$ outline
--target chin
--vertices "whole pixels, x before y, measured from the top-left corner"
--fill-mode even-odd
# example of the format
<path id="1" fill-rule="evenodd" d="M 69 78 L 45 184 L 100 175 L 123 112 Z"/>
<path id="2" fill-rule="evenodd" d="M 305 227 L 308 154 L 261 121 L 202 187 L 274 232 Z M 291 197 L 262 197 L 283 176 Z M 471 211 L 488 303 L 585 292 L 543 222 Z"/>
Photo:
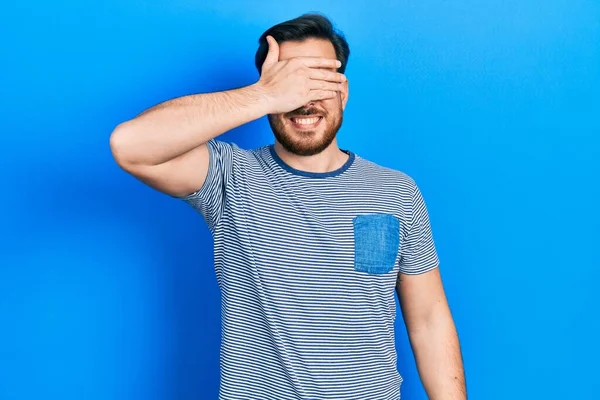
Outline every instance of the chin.
<path id="1" fill-rule="evenodd" d="M 324 150 L 330 145 L 333 139 L 329 140 L 321 134 L 316 136 L 314 132 L 308 132 L 304 133 L 300 132 L 296 132 L 291 134 L 286 133 L 283 137 L 277 136 L 278 140 L 286 150 L 294 154 L 304 156 L 310 156 L 321 153 Z"/>

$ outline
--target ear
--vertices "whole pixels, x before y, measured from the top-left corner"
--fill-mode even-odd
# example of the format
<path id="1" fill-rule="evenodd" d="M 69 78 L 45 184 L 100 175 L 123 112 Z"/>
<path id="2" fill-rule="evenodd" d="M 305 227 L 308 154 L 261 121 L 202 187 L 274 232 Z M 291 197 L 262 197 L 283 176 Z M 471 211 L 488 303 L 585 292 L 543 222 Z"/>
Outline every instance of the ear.
<path id="1" fill-rule="evenodd" d="M 347 79 L 344 83 L 344 90 L 340 92 L 342 107 L 342 109 L 345 109 L 348 99 L 349 89 L 348 85 L 348 81 Z"/>

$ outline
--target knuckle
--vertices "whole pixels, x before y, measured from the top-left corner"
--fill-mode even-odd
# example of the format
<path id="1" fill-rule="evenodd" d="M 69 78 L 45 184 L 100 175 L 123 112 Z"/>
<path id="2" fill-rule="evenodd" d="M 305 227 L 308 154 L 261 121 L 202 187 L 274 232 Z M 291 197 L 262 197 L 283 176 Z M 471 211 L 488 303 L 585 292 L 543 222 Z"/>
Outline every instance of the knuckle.
<path id="1" fill-rule="evenodd" d="M 287 64 L 286 65 L 290 70 L 295 71 L 299 69 L 300 68 L 300 64 L 295 60 L 293 59 L 289 59 L 291 60 L 287 60 Z"/>
<path id="2" fill-rule="evenodd" d="M 303 87 L 305 92 L 306 93 L 310 92 L 310 91 L 315 89 L 315 87 L 311 80 L 309 79 L 307 79 L 304 83 Z"/>
<path id="3" fill-rule="evenodd" d="M 303 76 L 307 76 L 309 72 L 309 69 L 304 64 L 300 64 L 299 66 L 298 64 L 296 71 L 297 71 L 299 75 Z"/>

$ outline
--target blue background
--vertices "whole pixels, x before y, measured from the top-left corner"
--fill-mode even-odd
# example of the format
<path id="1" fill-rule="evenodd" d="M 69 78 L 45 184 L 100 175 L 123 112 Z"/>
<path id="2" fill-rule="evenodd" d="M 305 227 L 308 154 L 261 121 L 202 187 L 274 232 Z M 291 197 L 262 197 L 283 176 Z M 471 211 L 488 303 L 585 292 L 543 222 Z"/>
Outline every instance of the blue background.
<path id="1" fill-rule="evenodd" d="M 152 190 L 120 170 L 110 156 L 108 137 L 117 124 L 164 100 L 187 94 L 227 89 L 253 83 L 258 77 L 252 63 L 258 36 L 270 26 L 309 11 L 323 11 L 345 32 L 352 50 L 348 70 L 350 97 L 339 139 L 341 147 L 412 176 L 420 186 L 429 208 L 447 293 L 461 338 L 470 399 L 599 399 L 597 387 L 600 327 L 598 291 L 600 222 L 600 3 L 592 0 L 508 1 L 371 1 L 349 3 L 326 1 L 280 2 L 142 0 L 90 2 L 57 0 L 4 3 L 0 20 L 2 140 L 0 222 L 0 400 L 70 399 L 216 399 L 220 329 L 219 293 L 213 268 L 210 235 L 200 216 L 184 204 Z M 426 399 L 418 378 L 401 317 L 397 322 L 398 367 L 404 378 L 403 399 Z M 272 143 L 273 136 L 264 117 L 221 137 L 247 148 Z"/>

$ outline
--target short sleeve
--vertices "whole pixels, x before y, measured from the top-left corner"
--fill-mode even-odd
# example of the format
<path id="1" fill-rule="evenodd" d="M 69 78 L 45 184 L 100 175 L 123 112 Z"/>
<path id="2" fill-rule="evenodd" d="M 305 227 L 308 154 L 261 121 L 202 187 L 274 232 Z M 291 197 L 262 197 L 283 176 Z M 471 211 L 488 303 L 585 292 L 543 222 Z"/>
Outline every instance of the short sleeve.
<path id="1" fill-rule="evenodd" d="M 223 214 L 227 188 L 230 181 L 233 169 L 234 157 L 234 145 L 226 142 L 211 139 L 207 144 L 209 156 L 209 164 L 206 179 L 201 188 L 194 193 L 181 198 L 199 212 L 204 218 L 211 232 L 213 233 Z"/>
<path id="2" fill-rule="evenodd" d="M 407 232 L 401 247 L 400 272 L 406 274 L 420 274 L 438 267 L 439 261 L 432 234 L 428 212 L 422 195 L 417 185 L 415 183 L 413 190 L 407 228 Z"/>

